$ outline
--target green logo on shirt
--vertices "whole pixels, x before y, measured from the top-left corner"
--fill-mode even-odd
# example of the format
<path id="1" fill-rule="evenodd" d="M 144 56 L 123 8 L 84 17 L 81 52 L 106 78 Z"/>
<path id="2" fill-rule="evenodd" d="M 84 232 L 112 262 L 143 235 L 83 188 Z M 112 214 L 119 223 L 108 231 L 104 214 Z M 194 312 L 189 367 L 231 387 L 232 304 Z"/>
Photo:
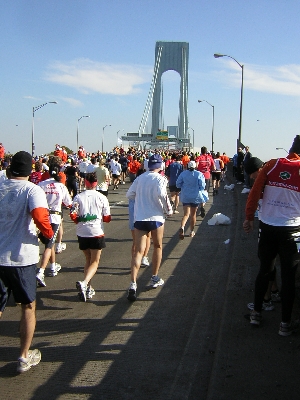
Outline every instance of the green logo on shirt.
<path id="1" fill-rule="evenodd" d="M 281 172 L 279 176 L 284 180 L 290 179 L 291 178 L 291 174 L 289 172 L 285 171 L 286 172 Z"/>

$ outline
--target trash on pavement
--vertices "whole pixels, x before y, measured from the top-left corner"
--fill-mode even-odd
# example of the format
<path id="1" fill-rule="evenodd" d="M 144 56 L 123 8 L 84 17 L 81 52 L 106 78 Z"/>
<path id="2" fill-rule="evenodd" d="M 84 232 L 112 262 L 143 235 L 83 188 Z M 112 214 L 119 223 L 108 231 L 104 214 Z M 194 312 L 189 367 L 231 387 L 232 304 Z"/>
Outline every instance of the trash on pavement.
<path id="1" fill-rule="evenodd" d="M 241 193 L 243 194 L 251 192 L 250 191 L 250 189 L 248 188 L 244 188 Z"/>
<path id="2" fill-rule="evenodd" d="M 208 225 L 229 225 L 231 222 L 230 218 L 220 213 L 215 213 L 212 218 L 207 221 Z"/>
<path id="3" fill-rule="evenodd" d="M 224 189 L 227 190 L 234 190 L 235 185 L 233 184 L 229 185 L 224 185 Z"/>
<path id="4" fill-rule="evenodd" d="M 228 239 L 224 241 L 224 244 L 229 244 L 230 243 L 230 239 Z"/>

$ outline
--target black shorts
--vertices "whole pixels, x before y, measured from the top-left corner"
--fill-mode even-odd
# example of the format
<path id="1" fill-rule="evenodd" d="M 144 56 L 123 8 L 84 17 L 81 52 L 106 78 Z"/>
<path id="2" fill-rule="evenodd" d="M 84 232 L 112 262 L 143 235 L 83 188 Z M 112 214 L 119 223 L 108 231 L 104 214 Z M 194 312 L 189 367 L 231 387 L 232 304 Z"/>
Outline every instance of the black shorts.
<path id="1" fill-rule="evenodd" d="M 95 249 L 100 250 L 106 247 L 105 240 L 104 236 L 98 237 L 83 237 L 77 236 L 79 245 L 79 249 L 82 250 Z"/>
<path id="2" fill-rule="evenodd" d="M 54 246 L 57 236 L 57 235 L 59 231 L 60 224 L 55 224 L 51 223 L 51 226 L 54 233 L 53 237 L 50 239 L 45 238 L 42 234 L 41 231 L 38 236 L 41 241 L 45 246 L 45 249 L 50 249 Z"/>
<path id="3" fill-rule="evenodd" d="M 0 311 L 3 312 L 9 298 L 10 292 L 12 292 L 16 303 L 29 304 L 36 300 L 36 264 L 22 267 L 14 267 L 0 266 Z"/>
<path id="4" fill-rule="evenodd" d="M 219 172 L 213 171 L 212 174 L 212 181 L 220 181 L 221 177 L 221 171 Z"/>
<path id="5" fill-rule="evenodd" d="M 179 193 L 181 190 L 181 188 L 179 188 L 175 185 L 173 185 L 169 186 L 169 188 L 170 192 L 174 192 Z"/>
<path id="6" fill-rule="evenodd" d="M 81 172 L 79 174 L 81 178 L 85 178 L 86 174 L 87 173 Z"/>
<path id="7" fill-rule="evenodd" d="M 120 178 L 120 175 L 114 174 L 112 174 L 112 176 L 115 180 L 116 179 Z"/>

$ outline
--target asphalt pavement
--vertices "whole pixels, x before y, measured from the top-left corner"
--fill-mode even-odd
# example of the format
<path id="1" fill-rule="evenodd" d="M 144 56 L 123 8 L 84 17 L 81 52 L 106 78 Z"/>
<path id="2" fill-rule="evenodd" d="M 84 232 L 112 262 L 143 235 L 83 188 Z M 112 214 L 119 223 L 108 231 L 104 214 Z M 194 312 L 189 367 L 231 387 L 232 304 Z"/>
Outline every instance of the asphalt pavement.
<path id="1" fill-rule="evenodd" d="M 125 193 L 129 186 L 128 182 L 115 191 L 110 190 L 108 198 L 111 206 L 112 222 L 105 225 L 106 243 L 107 247 L 103 250 L 98 271 L 92 282 L 97 294 L 87 303 L 79 302 L 75 282 L 82 279 L 84 259 L 78 247 L 74 225 L 65 213 L 63 241 L 67 244 L 66 250 L 56 258 L 63 268 L 56 277 L 46 277 L 46 288 L 38 288 L 37 301 L 37 325 L 32 347 L 42 350 L 42 362 L 21 375 L 16 373 L 17 359 L 19 351 L 18 325 L 20 310 L 11 298 L 0 323 L 0 398 L 4 400 L 12 399 L 37 400 L 106 400 L 110 399 L 165 400 L 249 400 L 300 399 L 298 384 L 300 352 L 299 334 L 283 337 L 278 335 L 281 312 L 280 304 L 275 304 L 275 311 L 263 311 L 263 322 L 259 328 L 251 326 L 245 316 L 249 312 L 246 305 L 253 300 L 254 281 L 258 270 L 257 247 L 257 220 L 255 230 L 248 235 L 243 232 L 242 225 L 247 194 L 242 194 L 242 186 L 236 185 L 233 191 L 225 190 L 223 182 L 218 195 L 210 197 L 204 218 L 197 217 L 196 234 L 194 238 L 186 237 L 182 241 L 177 237 L 183 211 L 166 221 L 162 264 L 159 275 L 166 281 L 164 285 L 155 289 L 150 288 L 151 267 L 141 268 L 138 280 L 138 300 L 131 304 L 126 298 L 126 291 L 130 281 L 131 234 L 128 228 L 128 211 Z M 222 213 L 231 219 L 230 225 L 209 226 L 206 222 L 216 213 Z M 297 279 L 297 296 L 293 315 L 299 318 L 299 279 Z M 234 182 L 229 170 L 225 185 Z"/>

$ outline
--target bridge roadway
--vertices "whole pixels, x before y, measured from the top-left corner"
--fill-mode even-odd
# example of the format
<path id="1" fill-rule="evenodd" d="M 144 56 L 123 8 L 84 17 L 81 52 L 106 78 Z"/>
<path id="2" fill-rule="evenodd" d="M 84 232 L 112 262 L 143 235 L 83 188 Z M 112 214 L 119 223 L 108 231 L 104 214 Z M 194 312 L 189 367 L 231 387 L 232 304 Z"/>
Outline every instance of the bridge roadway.
<path id="1" fill-rule="evenodd" d="M 76 242 L 75 226 L 66 216 L 64 224 L 64 239 L 68 249 L 56 257 L 63 270 L 56 276 L 46 278 L 47 287 L 37 289 L 37 324 L 33 347 L 42 350 L 42 360 L 40 365 L 21 375 L 16 375 L 16 362 L 19 346 L 18 331 L 19 309 L 11 299 L 0 323 L 0 399 L 49 400 L 105 400 L 109 399 L 170 400 L 200 399 L 219 400 L 299 399 L 299 334 L 284 338 L 277 335 L 280 319 L 280 303 L 272 312 L 264 312 L 264 325 L 258 328 L 251 327 L 244 316 L 248 311 L 245 304 L 253 300 L 254 281 L 258 266 L 257 255 L 257 232 L 245 235 L 241 229 L 247 194 L 241 194 L 242 187 L 237 185 L 232 193 L 221 189 L 218 196 L 210 198 L 205 219 L 198 217 L 195 237 L 178 241 L 178 233 L 182 212 L 166 222 L 162 266 L 159 274 L 166 281 L 163 287 L 152 290 L 148 286 L 151 273 L 150 267 L 141 269 L 138 280 L 138 301 L 130 304 L 125 297 L 130 278 L 129 271 L 131 243 L 131 235 L 128 229 L 128 214 L 125 194 L 129 184 L 109 192 L 113 221 L 105 226 L 107 247 L 103 252 L 98 272 L 93 281 L 97 293 L 92 301 L 85 303 L 78 301 L 75 281 L 81 279 L 84 260 Z M 217 211 L 227 215 L 233 222 L 227 226 L 208 226 L 207 221 Z M 295 307 L 295 315 L 299 316 L 299 295 Z M 231 243 L 223 244 L 229 238 Z"/>

